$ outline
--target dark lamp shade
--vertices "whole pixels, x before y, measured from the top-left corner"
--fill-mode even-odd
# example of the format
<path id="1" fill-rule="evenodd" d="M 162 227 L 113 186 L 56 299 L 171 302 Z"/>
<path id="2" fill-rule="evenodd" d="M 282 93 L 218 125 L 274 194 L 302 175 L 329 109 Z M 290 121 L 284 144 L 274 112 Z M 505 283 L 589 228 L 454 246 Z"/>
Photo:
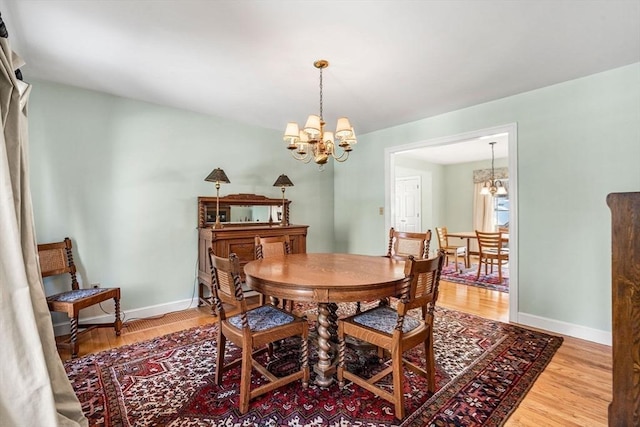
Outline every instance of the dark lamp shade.
<path id="1" fill-rule="evenodd" d="M 277 179 L 273 185 L 273 186 L 280 187 L 290 187 L 295 185 L 292 182 L 285 174 L 281 174 Z"/>
<path id="2" fill-rule="evenodd" d="M 228 178 L 223 170 L 219 168 L 215 168 L 205 179 L 205 181 L 212 182 L 230 183 L 229 179 Z"/>

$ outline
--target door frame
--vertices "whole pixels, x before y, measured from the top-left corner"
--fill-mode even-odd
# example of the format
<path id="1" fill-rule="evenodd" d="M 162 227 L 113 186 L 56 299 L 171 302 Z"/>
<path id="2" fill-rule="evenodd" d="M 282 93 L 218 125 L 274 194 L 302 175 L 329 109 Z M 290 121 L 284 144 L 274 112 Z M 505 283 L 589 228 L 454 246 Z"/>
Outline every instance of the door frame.
<path id="1" fill-rule="evenodd" d="M 494 127 L 476 130 L 464 133 L 442 137 L 385 148 L 385 229 L 389 229 L 395 214 L 394 210 L 395 190 L 395 153 L 421 148 L 453 144 L 477 138 L 503 133 L 508 133 L 509 198 L 510 202 L 509 233 L 510 258 L 509 263 L 509 322 L 518 323 L 518 218 L 518 189 L 517 134 L 517 122 Z"/>

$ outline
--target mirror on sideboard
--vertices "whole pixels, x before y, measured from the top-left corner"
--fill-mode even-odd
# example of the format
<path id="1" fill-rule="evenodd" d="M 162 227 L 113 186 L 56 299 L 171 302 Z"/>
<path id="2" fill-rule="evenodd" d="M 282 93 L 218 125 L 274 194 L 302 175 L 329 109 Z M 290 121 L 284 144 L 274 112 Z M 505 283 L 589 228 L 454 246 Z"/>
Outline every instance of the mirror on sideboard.
<path id="1" fill-rule="evenodd" d="M 265 196 L 253 194 L 233 194 L 219 198 L 219 208 L 220 222 L 229 226 L 237 226 L 260 225 L 272 224 L 277 225 L 281 223 L 283 198 L 268 198 Z M 200 196 L 198 199 L 198 225 L 200 228 L 214 226 L 216 218 L 216 197 L 208 197 Z M 286 218 L 288 218 L 290 201 L 284 198 L 285 212 Z"/>

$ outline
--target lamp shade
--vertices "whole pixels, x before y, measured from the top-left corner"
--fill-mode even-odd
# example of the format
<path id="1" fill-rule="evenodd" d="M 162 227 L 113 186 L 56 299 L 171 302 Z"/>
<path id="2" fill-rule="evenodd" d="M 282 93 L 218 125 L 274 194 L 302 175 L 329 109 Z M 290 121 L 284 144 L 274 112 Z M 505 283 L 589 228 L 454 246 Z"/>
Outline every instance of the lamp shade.
<path id="1" fill-rule="evenodd" d="M 289 122 L 286 127 L 284 138 L 286 140 L 292 139 L 295 140 L 299 135 L 299 128 L 297 123 L 295 122 Z"/>
<path id="2" fill-rule="evenodd" d="M 230 183 L 230 182 L 224 171 L 220 168 L 215 168 L 205 179 L 205 181 L 210 182 L 226 183 Z"/>
<path id="3" fill-rule="evenodd" d="M 349 121 L 347 117 L 343 117 L 338 119 L 335 135 L 339 138 L 346 138 L 352 135 L 352 128 Z"/>
<path id="4" fill-rule="evenodd" d="M 304 129 L 305 132 L 314 137 L 321 134 L 321 118 L 317 115 L 309 115 L 306 123 Z"/>
<path id="5" fill-rule="evenodd" d="M 290 187 L 295 185 L 292 182 L 285 174 L 281 174 L 274 183 L 273 186 L 278 187 Z"/>

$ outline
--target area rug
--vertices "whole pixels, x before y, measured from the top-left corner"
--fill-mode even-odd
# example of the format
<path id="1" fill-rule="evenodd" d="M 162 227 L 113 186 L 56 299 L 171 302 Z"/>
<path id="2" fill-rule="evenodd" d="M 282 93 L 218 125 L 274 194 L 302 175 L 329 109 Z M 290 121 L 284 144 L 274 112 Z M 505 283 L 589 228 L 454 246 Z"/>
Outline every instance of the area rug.
<path id="1" fill-rule="evenodd" d="M 252 400 L 249 412 L 243 415 L 237 410 L 240 368 L 225 373 L 222 386 L 217 386 L 213 379 L 215 365 L 217 324 L 212 324 L 166 335 L 155 339 L 86 356 L 65 363 L 66 371 L 91 426 L 440 426 L 498 426 L 503 424 L 547 365 L 562 342 L 562 338 L 438 307 L 436 314 L 435 330 L 436 374 L 437 390 L 435 394 L 427 391 L 424 379 L 406 370 L 405 394 L 408 417 L 401 421 L 394 419 L 392 406 L 363 389 L 350 383 L 342 390 L 335 383 L 326 389 L 312 385 L 304 391 L 298 381 Z M 268 368 L 277 375 L 297 368 L 299 343 L 289 339 L 281 345 Z M 365 353 L 350 352 L 348 368 L 372 373 L 380 368 L 376 358 Z M 407 356 L 414 361 L 421 360 L 421 350 L 413 349 Z M 237 356 L 240 350 L 229 344 L 228 356 Z M 259 383 L 264 380 L 256 373 L 252 381 Z M 312 362 L 316 361 L 316 352 L 311 350 Z"/>
<path id="2" fill-rule="evenodd" d="M 441 279 L 450 282 L 473 286 L 508 293 L 509 291 L 509 279 L 508 268 L 502 268 L 503 272 L 502 282 L 500 282 L 498 277 L 497 268 L 494 268 L 494 272 L 489 274 L 484 274 L 484 266 L 478 279 L 476 277 L 478 266 L 477 264 L 472 264 L 470 268 L 461 273 L 458 269 L 457 270 L 452 262 L 443 268 Z M 458 268 L 463 267 L 461 263 Z"/>

